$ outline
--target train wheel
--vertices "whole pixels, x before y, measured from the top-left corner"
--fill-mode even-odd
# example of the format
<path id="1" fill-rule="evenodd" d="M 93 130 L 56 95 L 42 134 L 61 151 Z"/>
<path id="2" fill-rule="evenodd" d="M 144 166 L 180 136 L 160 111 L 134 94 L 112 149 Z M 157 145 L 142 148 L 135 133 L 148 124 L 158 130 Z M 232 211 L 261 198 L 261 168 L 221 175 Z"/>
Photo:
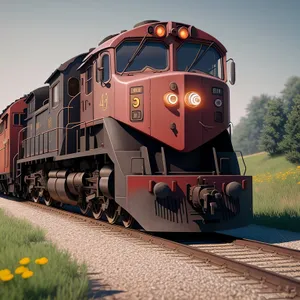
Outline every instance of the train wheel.
<path id="1" fill-rule="evenodd" d="M 44 190 L 43 193 L 43 199 L 47 207 L 48 206 L 53 206 L 54 204 L 54 202 L 53 197 L 52 199 L 48 191 Z"/>
<path id="2" fill-rule="evenodd" d="M 126 211 L 123 208 L 122 213 L 122 221 L 125 228 L 132 228 L 135 222 L 134 218 Z"/>
<path id="3" fill-rule="evenodd" d="M 107 219 L 110 224 L 115 224 L 118 220 L 120 215 L 119 208 L 119 207 L 113 199 L 106 199 L 107 209 L 105 210 L 105 214 Z M 108 204 L 107 202 L 108 200 Z"/>
<path id="4" fill-rule="evenodd" d="M 102 216 L 104 211 L 103 211 L 102 207 L 102 203 L 98 200 L 97 201 L 93 201 L 92 206 L 92 213 L 94 218 L 98 220 L 101 219 Z"/>
<path id="5" fill-rule="evenodd" d="M 88 203 L 84 200 L 79 204 L 78 205 L 79 207 L 81 212 L 83 215 L 87 215 L 90 209 L 90 207 Z"/>
<path id="6" fill-rule="evenodd" d="M 31 198 L 33 202 L 38 203 L 40 202 L 39 195 L 39 191 L 36 189 L 32 189 L 31 194 Z"/>

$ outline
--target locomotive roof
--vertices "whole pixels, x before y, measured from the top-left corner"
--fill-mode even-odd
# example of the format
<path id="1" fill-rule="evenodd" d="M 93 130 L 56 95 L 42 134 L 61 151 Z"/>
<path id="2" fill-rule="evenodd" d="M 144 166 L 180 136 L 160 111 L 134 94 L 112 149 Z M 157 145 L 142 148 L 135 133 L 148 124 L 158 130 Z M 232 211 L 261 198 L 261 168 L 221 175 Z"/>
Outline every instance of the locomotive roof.
<path id="1" fill-rule="evenodd" d="M 106 38 L 101 42 L 99 44 L 97 48 L 90 52 L 88 54 L 83 60 L 82 64 L 78 67 L 78 70 L 82 68 L 89 60 L 90 58 L 102 50 L 108 48 L 115 46 L 116 46 L 116 42 L 120 41 L 124 38 L 130 37 L 130 35 L 131 31 L 137 29 L 137 27 L 158 23 L 158 24 L 162 23 L 166 23 L 168 21 L 163 21 L 151 20 L 153 21 L 149 21 L 141 22 L 135 25 L 133 29 L 127 30 L 129 31 L 124 30 L 119 33 L 111 35 Z M 204 39 L 210 40 L 215 42 L 223 53 L 226 53 L 227 51 L 223 44 L 217 39 L 211 35 L 197 28 L 197 31 L 200 32 Z M 174 22 L 177 24 L 183 26 L 190 26 L 192 25 L 185 24 L 178 22 Z"/>
<path id="2" fill-rule="evenodd" d="M 49 98 L 49 86 L 43 86 L 34 90 L 26 97 L 25 102 L 28 103 L 35 95 L 35 97 L 37 101 L 41 100 L 45 100 Z"/>
<path id="3" fill-rule="evenodd" d="M 10 104 L 5 108 L 3 110 L 0 114 L 0 124 L 2 120 L 1 120 L 3 116 L 4 116 L 6 111 L 12 106 L 16 103 L 21 100 L 24 100 L 27 96 L 28 95 L 24 95 L 24 96 L 16 100 Z"/>
<path id="4" fill-rule="evenodd" d="M 59 66 L 50 76 L 45 82 L 45 84 L 48 84 L 55 75 L 65 71 L 69 66 L 72 63 L 78 58 L 81 56 L 85 57 L 88 53 L 89 52 L 85 52 L 80 54 L 79 54 L 68 60 Z"/>

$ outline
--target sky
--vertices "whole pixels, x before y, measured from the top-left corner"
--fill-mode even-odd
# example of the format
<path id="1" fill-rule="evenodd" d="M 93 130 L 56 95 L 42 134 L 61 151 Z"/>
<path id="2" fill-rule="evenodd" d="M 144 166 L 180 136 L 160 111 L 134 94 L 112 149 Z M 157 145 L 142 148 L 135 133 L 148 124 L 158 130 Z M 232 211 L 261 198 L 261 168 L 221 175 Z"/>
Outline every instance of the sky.
<path id="1" fill-rule="evenodd" d="M 300 76 L 300 0 L 192 0 L 154 0 L 150 1 L 138 0 L 54 0 L 50 1 L 38 0 L 0 0 L 0 110 L 16 99 L 43 85 L 45 81 L 58 66 L 70 58 L 98 45 L 99 41 L 108 35 L 132 28 L 134 24 L 147 19 L 153 19 L 163 21 L 175 21 L 190 24 L 216 37 L 227 49 L 228 58 L 232 57 L 236 63 L 236 84 L 233 86 L 228 83 L 231 91 L 231 120 L 235 125 L 245 113 L 245 109 L 253 96 L 258 96 L 263 93 L 271 95 L 279 95 L 287 79 L 293 75 Z"/>

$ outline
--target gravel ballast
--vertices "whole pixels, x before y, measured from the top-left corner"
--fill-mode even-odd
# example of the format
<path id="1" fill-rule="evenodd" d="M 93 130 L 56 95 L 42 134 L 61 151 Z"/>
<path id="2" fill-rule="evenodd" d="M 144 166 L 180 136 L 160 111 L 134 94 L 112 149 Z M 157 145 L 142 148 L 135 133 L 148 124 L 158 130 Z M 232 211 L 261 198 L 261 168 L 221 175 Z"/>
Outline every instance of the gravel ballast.
<path id="1" fill-rule="evenodd" d="M 0 206 L 9 214 L 19 218 L 25 218 L 35 225 L 47 230 L 46 238 L 56 244 L 58 248 L 68 251 L 78 262 L 87 264 L 93 292 L 92 296 L 96 299 L 100 297 L 107 299 L 239 299 L 260 299 L 255 291 L 256 284 L 251 280 L 245 280 L 237 275 L 228 273 L 216 267 L 197 261 L 193 262 L 185 256 L 130 238 L 105 230 L 101 227 L 88 226 L 73 219 L 67 219 L 60 215 L 55 215 L 46 211 L 25 205 L 24 203 L 0 198 Z M 259 294 L 264 300 L 268 298 L 267 289 L 265 294 Z"/>

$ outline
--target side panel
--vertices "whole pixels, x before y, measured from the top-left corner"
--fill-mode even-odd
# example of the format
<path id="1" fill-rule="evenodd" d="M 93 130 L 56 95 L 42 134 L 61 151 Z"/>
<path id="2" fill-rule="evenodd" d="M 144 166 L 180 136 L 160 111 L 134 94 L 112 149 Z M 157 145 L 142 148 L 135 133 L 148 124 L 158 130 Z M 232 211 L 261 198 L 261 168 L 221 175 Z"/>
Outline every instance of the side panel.
<path id="1" fill-rule="evenodd" d="M 0 174 L 3 173 L 9 173 L 10 170 L 9 165 L 9 158 L 10 154 L 9 147 L 10 127 L 10 107 L 7 111 L 7 113 L 2 120 L 1 132 L 0 137 L 0 163 L 1 161 L 0 170 Z"/>
<path id="2" fill-rule="evenodd" d="M 183 76 L 166 76 L 157 78 L 151 79 L 151 136 L 179 150 L 183 150 L 185 145 L 184 143 L 185 133 L 184 121 L 185 117 L 184 112 L 185 114 L 183 98 L 184 92 L 184 80 Z M 164 95 L 167 93 L 172 92 L 169 87 L 171 82 L 175 82 L 177 84 L 178 88 L 175 93 L 178 95 L 179 101 L 178 105 L 174 107 L 166 107 L 164 100 Z M 175 124 L 176 127 L 173 131 L 171 128 L 172 124 Z"/>
<path id="3" fill-rule="evenodd" d="M 95 64 L 92 64 L 86 68 L 84 73 L 81 74 L 81 85 L 80 106 L 80 116 L 81 122 L 86 122 L 86 126 L 90 126 L 94 124 L 90 121 L 94 119 L 94 86 L 93 88 L 94 82 L 94 74 L 95 74 L 94 70 Z M 90 71 L 92 75 L 92 79 L 88 80 L 88 76 L 87 71 L 90 67 Z M 81 128 L 85 128 L 85 124 L 81 124 Z"/>
<path id="4" fill-rule="evenodd" d="M 23 97 L 12 104 L 7 110 L 1 121 L 0 132 L 0 174 L 8 173 L 8 174 L 12 175 L 14 162 L 14 158 L 18 152 L 19 148 L 18 140 L 18 136 L 19 132 L 23 127 L 21 123 L 20 115 L 24 113 L 24 109 L 27 108 Z M 14 118 L 16 114 L 16 124 L 14 124 Z"/>
<path id="5" fill-rule="evenodd" d="M 116 82 L 115 78 L 112 77 L 112 70 L 114 70 L 114 63 L 113 56 L 108 54 L 110 52 L 103 52 L 99 57 L 94 63 L 94 74 L 93 79 L 94 89 L 94 118 L 97 119 L 107 117 L 114 117 L 115 109 L 115 102 L 114 93 Z M 107 58 L 106 64 L 103 67 L 106 69 L 104 70 L 105 74 L 109 74 L 109 78 L 104 85 L 96 81 L 99 80 L 97 74 L 97 68 L 102 62 L 103 57 Z"/>
<path id="6" fill-rule="evenodd" d="M 14 158 L 20 149 L 21 143 L 21 136 L 19 141 L 19 131 L 24 127 L 21 123 L 21 119 L 19 115 L 19 123 L 20 124 L 14 124 L 14 113 L 16 113 L 20 115 L 24 113 L 24 109 L 27 108 L 27 104 L 24 102 L 25 98 L 21 99 L 17 102 L 11 107 L 10 124 L 10 144 L 9 142 L 10 154 L 10 171 L 12 174 L 14 166 L 16 166 L 16 157 L 14 161 Z"/>
<path id="7" fill-rule="evenodd" d="M 151 125 L 151 115 L 150 80 L 143 80 L 145 81 L 137 80 L 139 81 L 134 81 L 127 84 L 121 83 L 116 83 L 115 96 L 116 101 L 115 104 L 115 118 L 120 121 L 133 127 L 138 130 L 150 135 Z"/>

